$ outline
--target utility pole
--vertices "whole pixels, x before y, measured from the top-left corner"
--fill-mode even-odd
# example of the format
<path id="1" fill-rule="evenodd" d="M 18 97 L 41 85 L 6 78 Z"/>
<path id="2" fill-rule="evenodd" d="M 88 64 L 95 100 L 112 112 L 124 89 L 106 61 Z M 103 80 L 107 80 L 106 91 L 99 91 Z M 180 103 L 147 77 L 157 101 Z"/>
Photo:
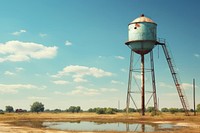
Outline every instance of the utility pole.
<path id="1" fill-rule="evenodd" d="M 118 100 L 118 110 L 120 110 L 120 100 Z"/>
<path id="2" fill-rule="evenodd" d="M 195 99 L 196 101 L 195 96 L 195 79 L 193 79 L 193 95 L 194 107 L 194 116 L 196 116 L 196 110 Z"/>

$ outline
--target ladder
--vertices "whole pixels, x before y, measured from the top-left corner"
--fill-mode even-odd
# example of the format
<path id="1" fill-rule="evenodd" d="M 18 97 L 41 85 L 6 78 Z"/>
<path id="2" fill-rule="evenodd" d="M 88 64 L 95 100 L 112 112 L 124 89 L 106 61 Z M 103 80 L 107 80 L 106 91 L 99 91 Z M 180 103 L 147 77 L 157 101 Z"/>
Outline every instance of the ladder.
<path id="1" fill-rule="evenodd" d="M 159 40 L 157 43 L 162 46 L 166 59 L 170 69 L 171 75 L 172 73 L 173 80 L 175 85 L 180 99 L 184 110 L 185 111 L 185 115 L 189 116 L 189 106 L 188 101 L 185 94 L 184 95 L 184 91 L 179 78 L 177 77 L 179 77 L 177 71 L 175 69 L 175 65 L 172 60 L 172 56 L 170 56 L 170 54 L 167 48 L 165 40 Z"/>

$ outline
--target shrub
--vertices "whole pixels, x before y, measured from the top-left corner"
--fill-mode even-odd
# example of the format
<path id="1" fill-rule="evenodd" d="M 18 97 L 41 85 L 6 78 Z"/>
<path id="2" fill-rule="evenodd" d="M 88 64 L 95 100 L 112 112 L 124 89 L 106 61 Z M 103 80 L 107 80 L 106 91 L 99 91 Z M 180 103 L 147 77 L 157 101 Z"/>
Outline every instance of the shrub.
<path id="1" fill-rule="evenodd" d="M 115 114 L 115 109 L 111 108 L 95 108 L 97 114 Z"/>
<path id="2" fill-rule="evenodd" d="M 76 113 L 74 112 L 78 113 L 82 111 L 80 106 L 70 106 L 69 109 L 66 109 L 67 112 L 69 112 Z"/>
<path id="3" fill-rule="evenodd" d="M 106 114 L 114 114 L 114 112 L 115 114 L 114 109 L 110 108 L 106 108 L 105 113 Z"/>
<path id="4" fill-rule="evenodd" d="M 198 104 L 197 107 L 197 112 L 200 112 L 200 104 Z"/>
<path id="5" fill-rule="evenodd" d="M 2 110 L 0 110 L 0 114 L 4 114 L 4 111 Z"/>
<path id="6" fill-rule="evenodd" d="M 162 107 L 161 112 L 169 112 L 169 109 L 167 108 L 163 108 Z"/>
<path id="7" fill-rule="evenodd" d="M 170 112 L 173 114 L 174 114 L 180 110 L 177 108 L 170 108 L 169 111 Z"/>
<path id="8" fill-rule="evenodd" d="M 101 108 L 97 108 L 96 111 L 97 114 L 105 114 L 105 109 Z"/>
<path id="9" fill-rule="evenodd" d="M 54 109 L 53 112 L 56 113 L 62 112 L 62 110 L 60 109 Z"/>

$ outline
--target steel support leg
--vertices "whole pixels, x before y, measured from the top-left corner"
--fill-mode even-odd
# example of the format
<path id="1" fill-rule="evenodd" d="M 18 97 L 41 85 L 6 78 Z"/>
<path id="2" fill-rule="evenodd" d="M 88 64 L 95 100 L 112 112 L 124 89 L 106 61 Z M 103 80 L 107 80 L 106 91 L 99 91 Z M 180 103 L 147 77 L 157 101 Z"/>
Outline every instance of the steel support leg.
<path id="1" fill-rule="evenodd" d="M 156 114 L 158 110 L 157 97 L 156 90 L 155 77 L 154 64 L 153 55 L 153 51 L 151 51 L 150 54 L 151 68 L 152 83 L 153 93 L 154 107 L 154 109 Z"/>
<path id="2" fill-rule="evenodd" d="M 131 49 L 130 62 L 129 75 L 128 85 L 127 96 L 126 107 L 126 111 L 128 114 L 129 110 L 130 102 L 131 93 L 131 89 L 132 77 L 133 63 L 133 52 Z"/>
<path id="3" fill-rule="evenodd" d="M 141 91 L 142 89 L 141 95 L 141 99 L 142 103 L 141 104 L 142 114 L 144 117 L 145 113 L 145 84 L 144 69 L 144 55 L 141 55 Z"/>

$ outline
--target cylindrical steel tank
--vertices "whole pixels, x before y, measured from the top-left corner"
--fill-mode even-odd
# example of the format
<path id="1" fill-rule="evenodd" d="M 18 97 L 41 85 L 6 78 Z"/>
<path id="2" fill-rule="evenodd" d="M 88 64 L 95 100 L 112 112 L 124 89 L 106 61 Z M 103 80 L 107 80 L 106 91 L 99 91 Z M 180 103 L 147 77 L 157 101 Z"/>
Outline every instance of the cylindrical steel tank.
<path id="1" fill-rule="evenodd" d="M 154 21 L 149 18 L 145 17 L 143 14 L 138 18 L 137 18 L 131 22 L 128 26 L 128 40 L 125 44 L 129 46 L 133 51 L 141 55 L 147 54 L 148 53 L 153 49 L 155 44 L 156 44 L 157 35 L 156 31 L 157 25 Z"/>

